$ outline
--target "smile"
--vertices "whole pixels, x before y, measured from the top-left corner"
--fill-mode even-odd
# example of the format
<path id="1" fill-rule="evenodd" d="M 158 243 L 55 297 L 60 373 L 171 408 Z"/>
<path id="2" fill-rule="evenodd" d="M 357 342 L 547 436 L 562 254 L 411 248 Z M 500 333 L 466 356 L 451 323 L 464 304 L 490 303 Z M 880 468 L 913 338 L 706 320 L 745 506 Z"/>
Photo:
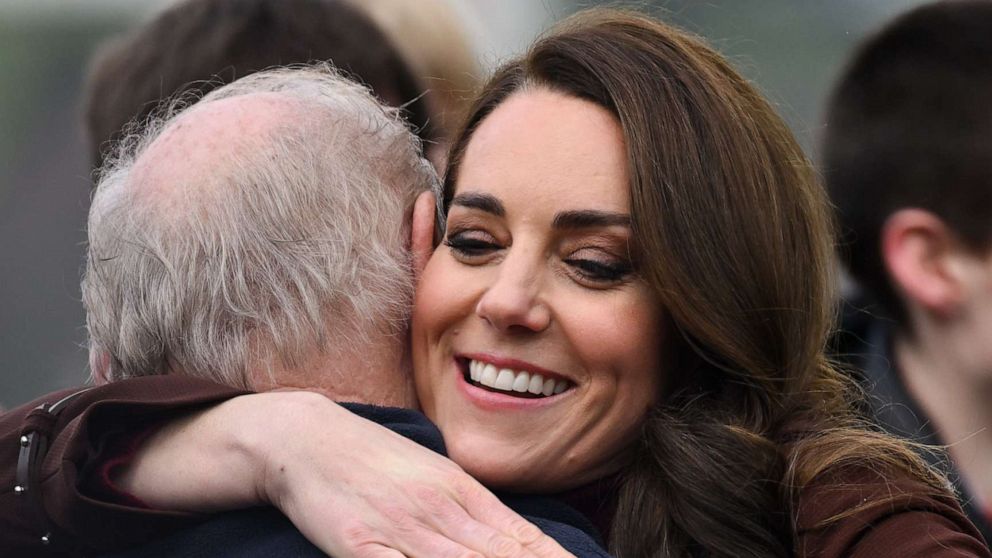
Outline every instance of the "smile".
<path id="1" fill-rule="evenodd" d="M 501 392 L 513 396 L 527 398 L 543 398 L 562 393 L 571 387 L 571 382 L 563 379 L 546 378 L 542 374 L 497 367 L 492 364 L 469 359 L 466 381 L 473 385 L 491 391 Z"/>

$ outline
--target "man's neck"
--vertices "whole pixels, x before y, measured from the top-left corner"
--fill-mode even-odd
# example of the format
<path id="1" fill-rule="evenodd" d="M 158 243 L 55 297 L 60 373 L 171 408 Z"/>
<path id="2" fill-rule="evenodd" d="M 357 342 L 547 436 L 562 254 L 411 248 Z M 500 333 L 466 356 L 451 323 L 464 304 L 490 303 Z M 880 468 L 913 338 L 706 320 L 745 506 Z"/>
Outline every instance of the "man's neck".
<path id="1" fill-rule="evenodd" d="M 255 374 L 253 385 L 257 391 L 268 391 L 278 389 L 296 389 L 318 392 L 338 402 L 353 402 L 394 407 L 417 408 L 411 373 L 406 351 L 394 342 L 363 347 L 362 351 L 341 351 L 334 354 L 325 353 L 308 360 L 307 364 L 288 370 L 274 370 L 271 375 L 265 373 Z"/>
<path id="2" fill-rule="evenodd" d="M 943 442 L 948 444 L 948 451 L 957 469 L 962 475 L 966 485 L 986 506 L 992 503 L 992 475 L 987 464 L 992 463 L 992 404 L 992 383 L 988 370 L 974 370 L 966 362 L 958 358 L 953 344 L 938 334 L 913 336 L 898 334 L 894 341 L 895 359 L 906 389 L 927 416 Z"/>

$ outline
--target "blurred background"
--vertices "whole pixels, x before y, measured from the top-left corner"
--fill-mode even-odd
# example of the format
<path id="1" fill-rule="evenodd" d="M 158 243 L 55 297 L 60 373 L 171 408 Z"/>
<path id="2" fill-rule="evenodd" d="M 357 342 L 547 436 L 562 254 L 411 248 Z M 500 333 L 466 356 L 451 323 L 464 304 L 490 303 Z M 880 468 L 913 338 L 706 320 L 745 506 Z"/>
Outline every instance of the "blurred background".
<path id="1" fill-rule="evenodd" d="M 79 292 L 91 176 L 81 128 L 80 95 L 88 60 L 100 42 L 151 16 L 170 3 L 164 0 L 0 0 L 0 291 L 0 407 L 10 408 L 51 390 L 81 384 L 87 379 L 84 319 Z M 825 97 L 844 60 L 858 40 L 892 16 L 921 3 L 917 0 L 673 0 L 639 3 L 635 5 L 707 38 L 776 104 L 811 157 L 815 159 L 820 117 Z M 560 0 L 449 0 L 463 22 L 484 71 L 490 69 L 502 59 L 522 50 L 537 34 L 558 19 L 597 2 Z"/>

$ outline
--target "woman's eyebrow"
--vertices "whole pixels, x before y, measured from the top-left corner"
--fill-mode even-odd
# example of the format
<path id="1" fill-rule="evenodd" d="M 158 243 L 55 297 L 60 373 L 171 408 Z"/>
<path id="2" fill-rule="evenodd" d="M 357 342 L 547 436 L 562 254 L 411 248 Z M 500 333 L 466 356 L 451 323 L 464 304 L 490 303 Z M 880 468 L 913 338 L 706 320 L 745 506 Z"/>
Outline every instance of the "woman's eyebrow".
<path id="1" fill-rule="evenodd" d="M 505 216 L 505 210 L 503 204 L 495 197 L 489 194 L 477 193 L 466 193 L 456 195 L 452 198 L 451 205 L 456 205 L 469 208 L 476 209 L 487 212 L 499 217 Z"/>
<path id="2" fill-rule="evenodd" d="M 600 227 L 615 226 L 624 226 L 629 227 L 631 222 L 630 217 L 628 214 L 594 210 L 574 210 L 560 212 L 555 215 L 552 225 L 554 229 L 576 229 Z"/>

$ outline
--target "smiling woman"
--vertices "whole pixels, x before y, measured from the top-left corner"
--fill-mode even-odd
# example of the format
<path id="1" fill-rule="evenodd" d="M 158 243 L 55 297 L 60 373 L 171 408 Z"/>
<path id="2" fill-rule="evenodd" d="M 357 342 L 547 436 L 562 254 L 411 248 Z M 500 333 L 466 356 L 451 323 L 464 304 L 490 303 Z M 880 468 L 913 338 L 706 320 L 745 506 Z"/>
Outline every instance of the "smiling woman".
<path id="1" fill-rule="evenodd" d="M 472 475 L 491 486 L 522 491 L 560 491 L 618 472 L 645 416 L 659 396 L 663 312 L 654 292 L 635 271 L 636 252 L 631 236 L 626 152 L 622 131 L 614 115 L 597 104 L 542 88 L 512 96 L 480 124 L 459 161 L 450 184 L 456 184 L 447 212 L 446 234 L 422 274 L 413 316 L 413 356 L 418 395 L 423 409 L 443 431 L 450 456 Z"/>
<path id="2" fill-rule="evenodd" d="M 621 557 L 770 556 L 990 556 L 987 547 L 962 514 L 944 480 L 928 469 L 907 444 L 876 432 L 859 421 L 847 380 L 827 362 L 823 352 L 832 323 L 832 238 L 825 196 L 799 146 L 767 102 L 716 53 L 697 39 L 648 17 L 612 10 L 594 10 L 569 19 L 491 77 L 451 149 L 433 246 L 430 200 L 422 196 L 414 207 L 411 238 L 415 267 L 422 270 L 414 302 L 410 340 L 416 392 L 424 413 L 440 427 L 453 463 L 313 395 L 258 394 L 241 397 L 162 430 L 143 446 L 121 483 L 144 501 L 169 509 L 207 510 L 273 502 L 326 551 L 343 556 L 561 556 L 533 527 L 507 512 L 457 465 L 488 486 L 518 493 L 548 493 L 580 507 L 600 527 L 612 553 Z"/>
<path id="3" fill-rule="evenodd" d="M 487 485 L 519 491 L 556 492 L 597 484 L 621 488 L 599 503 L 614 512 L 605 527 L 612 551 L 621 556 L 719 556 L 856 555 L 882 539 L 892 556 L 928 555 L 940 548 L 985 555 L 980 544 L 961 543 L 975 532 L 935 535 L 928 517 L 894 512 L 884 529 L 869 528 L 885 505 L 898 511 L 899 495 L 947 502 L 946 485 L 901 442 L 877 434 L 859 422 L 845 378 L 826 361 L 823 348 L 832 324 L 832 235 L 825 196 L 799 146 L 767 102 L 718 55 L 695 38 L 649 18 L 623 12 L 591 10 L 562 24 L 518 59 L 501 68 L 483 89 L 452 149 L 440 207 L 447 223 L 418 286 L 412 330 L 415 378 L 422 407 L 443 431 L 452 459 Z"/>

